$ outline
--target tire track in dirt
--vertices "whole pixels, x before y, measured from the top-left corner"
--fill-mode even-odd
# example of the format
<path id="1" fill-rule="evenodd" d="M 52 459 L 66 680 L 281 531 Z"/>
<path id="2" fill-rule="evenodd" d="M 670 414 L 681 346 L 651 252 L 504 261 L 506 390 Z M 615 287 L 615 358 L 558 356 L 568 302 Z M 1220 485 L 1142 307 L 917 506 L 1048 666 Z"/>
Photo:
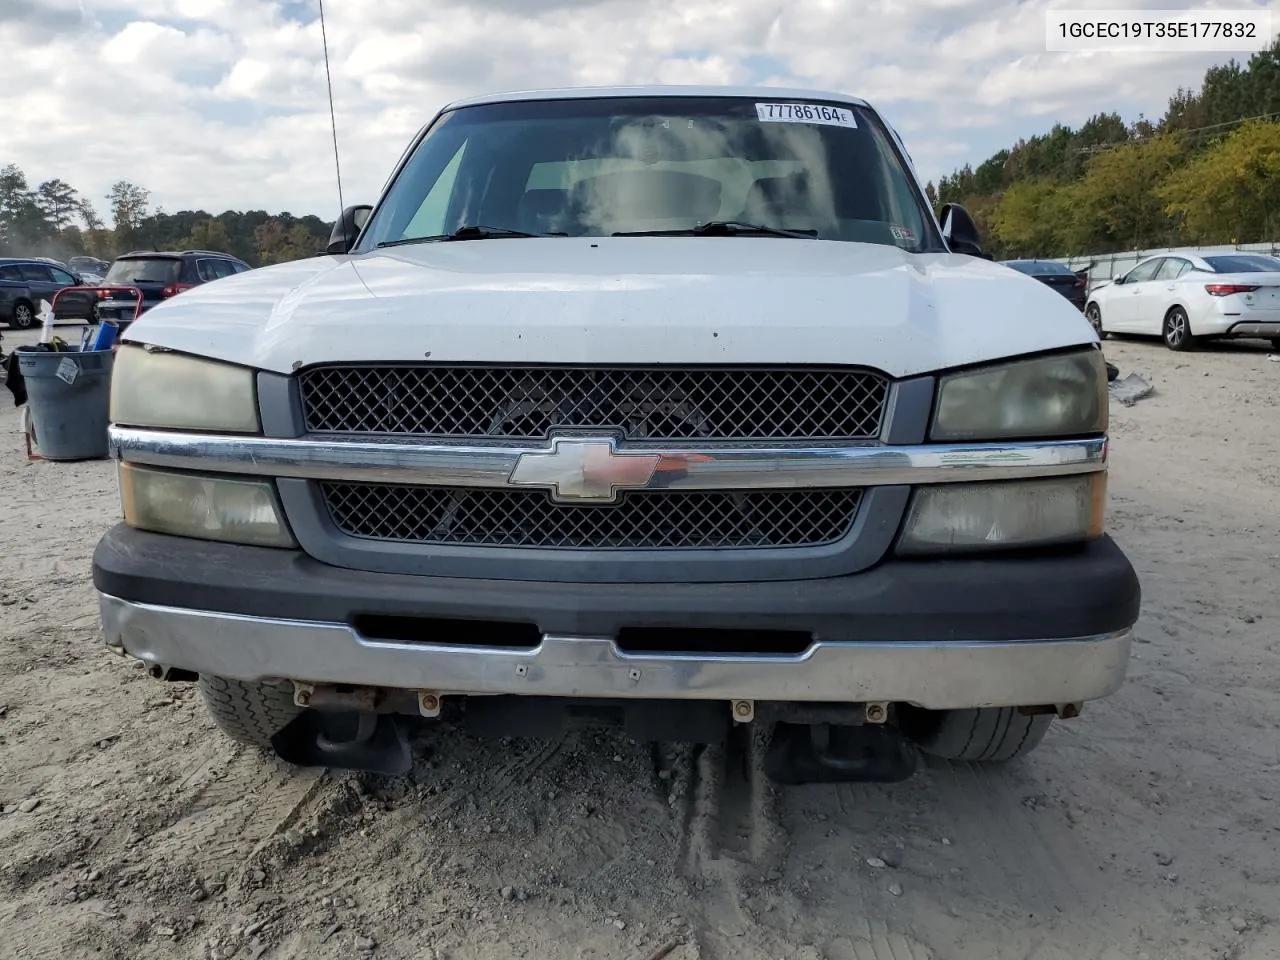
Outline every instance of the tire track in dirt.
<path id="1" fill-rule="evenodd" d="M 748 904 L 767 872 L 773 872 L 786 855 L 786 840 L 776 788 L 765 778 L 763 761 L 769 734 L 757 724 L 733 727 L 725 743 L 694 748 L 686 806 L 681 816 L 681 874 L 691 888 L 691 898 L 697 905 L 694 926 L 698 956 L 710 960 L 744 960 L 776 956 L 777 949 L 787 953 L 786 944 L 757 920 Z"/>
<path id="2" fill-rule="evenodd" d="M 1069 912 L 1075 922 L 1092 912 L 1068 862 L 1057 852 L 1058 841 L 1037 820 L 1052 813 L 1039 808 L 1045 803 L 1041 794 L 1028 793 L 1029 785 L 1007 769 L 991 770 L 981 764 L 929 759 L 926 767 L 937 779 L 939 808 L 946 810 L 953 824 L 948 829 L 969 849 L 980 853 L 969 865 L 977 887 L 991 892 L 998 902 L 1012 898 L 1021 908 L 1023 919 L 1051 920 Z"/>
<path id="3" fill-rule="evenodd" d="M 183 781 L 194 782 L 194 789 L 177 799 L 167 812 L 173 822 L 151 836 L 149 847 L 155 857 L 177 860 L 197 860 L 200 871 L 207 874 L 230 873 L 245 869 L 267 843 L 296 823 L 302 810 L 328 782 L 324 771 L 295 769 L 252 750 L 236 747 L 226 764 L 214 760 L 198 765 Z"/>

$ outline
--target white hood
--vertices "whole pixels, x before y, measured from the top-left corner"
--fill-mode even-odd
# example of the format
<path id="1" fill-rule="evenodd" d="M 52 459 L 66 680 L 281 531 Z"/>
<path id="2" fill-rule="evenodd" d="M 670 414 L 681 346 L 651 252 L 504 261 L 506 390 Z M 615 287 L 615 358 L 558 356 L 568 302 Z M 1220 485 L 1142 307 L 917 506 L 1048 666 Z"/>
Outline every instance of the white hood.
<path id="1" fill-rule="evenodd" d="M 504 239 L 410 245 L 356 257 L 320 257 L 248 272 L 194 288 L 155 307 L 127 330 L 126 339 L 284 373 L 317 362 L 422 360 L 495 363 L 634 364 L 846 364 L 873 367 L 896 377 L 1096 341 L 1090 325 L 1059 293 L 1004 266 L 963 256 L 909 254 L 885 245 L 752 237 Z"/>

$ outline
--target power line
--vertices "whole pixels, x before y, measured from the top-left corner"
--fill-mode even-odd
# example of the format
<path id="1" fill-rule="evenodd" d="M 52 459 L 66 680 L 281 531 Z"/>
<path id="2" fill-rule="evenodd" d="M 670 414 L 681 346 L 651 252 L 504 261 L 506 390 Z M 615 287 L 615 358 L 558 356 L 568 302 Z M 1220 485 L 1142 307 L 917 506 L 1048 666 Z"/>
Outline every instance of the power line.
<path id="1" fill-rule="evenodd" d="M 1280 116 L 1280 111 L 1213 124 L 1187 130 L 1173 131 L 1188 136 L 1193 136 L 1204 132 L 1238 125 L 1257 120 L 1269 120 Z M 1130 145 L 1146 142 L 1161 134 L 1157 133 L 1150 136 L 1132 138 L 1127 140 L 1114 143 L 1077 148 L 1078 153 L 1091 154 Z"/>
<path id="2" fill-rule="evenodd" d="M 332 136 L 333 140 L 335 165 L 340 212 L 345 209 L 341 179 L 338 143 L 330 67 L 324 11 L 323 0 L 318 0 L 324 55 Z"/>

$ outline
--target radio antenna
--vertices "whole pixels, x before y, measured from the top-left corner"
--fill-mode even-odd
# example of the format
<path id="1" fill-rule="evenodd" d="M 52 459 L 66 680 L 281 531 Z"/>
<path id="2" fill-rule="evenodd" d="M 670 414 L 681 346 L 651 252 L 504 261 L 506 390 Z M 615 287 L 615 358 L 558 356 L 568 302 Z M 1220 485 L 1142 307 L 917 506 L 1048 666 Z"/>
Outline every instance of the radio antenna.
<path id="1" fill-rule="evenodd" d="M 334 151 L 335 168 L 339 201 L 339 212 L 345 209 L 342 187 L 337 132 L 327 39 L 323 0 L 318 0 L 324 55 L 331 127 Z"/>

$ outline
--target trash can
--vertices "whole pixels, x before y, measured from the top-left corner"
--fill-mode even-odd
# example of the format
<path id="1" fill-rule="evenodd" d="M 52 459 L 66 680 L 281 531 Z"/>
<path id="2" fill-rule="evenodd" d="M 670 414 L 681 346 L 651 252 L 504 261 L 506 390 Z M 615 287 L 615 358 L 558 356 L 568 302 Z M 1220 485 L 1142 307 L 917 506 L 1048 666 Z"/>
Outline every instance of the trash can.
<path id="1" fill-rule="evenodd" d="M 112 350 L 88 351 L 69 350 L 53 351 L 20 345 L 16 350 L 20 372 L 25 382 L 34 442 L 43 456 L 50 460 L 80 460 L 106 458 L 109 452 L 107 428 L 108 424 L 110 378 L 114 355 Z"/>

